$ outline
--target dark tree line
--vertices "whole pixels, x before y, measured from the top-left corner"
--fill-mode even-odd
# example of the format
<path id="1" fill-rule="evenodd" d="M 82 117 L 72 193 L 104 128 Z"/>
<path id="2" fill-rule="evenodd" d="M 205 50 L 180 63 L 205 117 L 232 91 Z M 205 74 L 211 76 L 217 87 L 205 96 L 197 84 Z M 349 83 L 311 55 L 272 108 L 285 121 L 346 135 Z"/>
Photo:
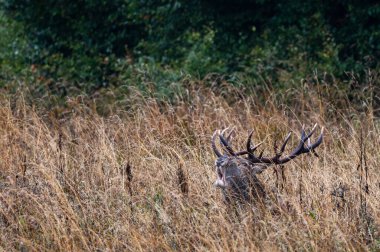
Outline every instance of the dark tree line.
<path id="1" fill-rule="evenodd" d="M 167 0 L 117 0 L 113 1 L 99 0 L 81 0 L 77 1 L 59 0 L 3 0 L 1 4 L 3 11 L 11 18 L 22 24 L 34 53 L 26 56 L 30 62 L 43 65 L 70 60 L 74 78 L 89 80 L 100 78 L 98 73 L 86 75 L 76 72 L 80 65 L 82 71 L 97 71 L 102 76 L 117 73 L 117 68 L 111 64 L 104 64 L 104 58 L 114 60 L 129 57 L 136 61 L 148 57 L 156 63 L 177 68 L 186 67 L 189 71 L 204 74 L 211 71 L 224 72 L 241 71 L 251 73 L 261 73 L 266 72 L 275 76 L 279 70 L 294 71 L 318 68 L 338 74 L 347 71 L 378 67 L 380 55 L 380 5 L 379 1 L 331 0 L 281 1 L 269 0 L 237 0 L 233 1 L 221 0 L 181 0 L 177 1 Z M 57 72 L 55 67 L 50 73 Z"/>

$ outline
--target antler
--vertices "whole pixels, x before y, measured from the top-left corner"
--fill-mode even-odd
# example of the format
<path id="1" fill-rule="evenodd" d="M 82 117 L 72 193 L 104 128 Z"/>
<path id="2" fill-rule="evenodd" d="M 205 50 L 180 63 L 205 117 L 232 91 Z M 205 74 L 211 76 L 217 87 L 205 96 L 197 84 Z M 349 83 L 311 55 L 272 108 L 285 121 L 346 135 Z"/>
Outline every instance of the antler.
<path id="1" fill-rule="evenodd" d="M 291 160 L 304 153 L 312 152 L 322 143 L 323 139 L 323 134 L 324 128 L 321 129 L 321 133 L 312 145 L 310 141 L 310 138 L 314 133 L 316 129 L 317 125 L 316 123 L 313 128 L 308 135 L 306 133 L 303 126 L 302 128 L 301 135 L 301 139 L 298 145 L 289 155 L 282 158 L 281 157 L 290 138 L 291 132 L 287 135 L 279 151 L 275 148 L 275 156 L 270 158 L 266 157 L 262 157 L 262 154 L 258 157 L 254 155 L 254 152 L 257 147 L 257 145 L 251 149 L 251 141 L 252 133 L 249 135 L 247 143 L 247 151 L 243 154 L 248 154 L 248 160 L 254 163 L 277 164 L 283 164 Z M 305 146 L 306 141 L 309 143 Z"/>
<path id="2" fill-rule="evenodd" d="M 217 157 L 221 157 L 222 155 L 217 148 L 215 143 L 215 139 L 217 135 L 218 133 L 219 135 L 219 130 L 216 130 L 213 134 L 211 142 L 212 148 L 214 152 L 217 156 Z"/>
<path id="3" fill-rule="evenodd" d="M 279 151 L 275 145 L 275 157 L 262 157 L 263 153 L 262 151 L 258 157 L 254 153 L 255 151 L 262 143 L 257 144 L 252 147 L 251 142 L 253 131 L 251 131 L 248 137 L 246 147 L 247 145 L 247 150 L 238 152 L 236 153 L 232 148 L 229 143 L 232 132 L 228 135 L 227 140 L 224 136 L 224 134 L 227 129 L 223 130 L 220 135 L 218 130 L 214 132 L 212 139 L 212 146 L 214 151 L 218 157 L 223 156 L 217 149 L 215 143 L 215 138 L 218 133 L 221 143 L 225 149 L 230 155 L 237 156 L 248 154 L 248 160 L 253 163 L 274 164 L 283 164 L 293 159 L 302 154 L 311 152 L 316 155 L 314 150 L 322 143 L 323 139 L 323 133 L 324 129 L 322 126 L 321 133 L 317 139 L 314 143 L 311 143 L 310 138 L 314 133 L 318 124 L 315 124 L 312 130 L 307 134 L 306 133 L 303 125 L 301 132 L 301 139 L 298 145 L 288 156 L 282 157 L 282 155 L 284 152 L 291 135 L 291 132 L 287 135 Z M 306 141 L 309 143 L 305 146 Z"/>
<path id="4" fill-rule="evenodd" d="M 219 139 L 226 154 L 226 151 L 229 155 L 236 156 L 236 154 L 230 145 L 229 142 L 231 138 L 234 131 L 234 130 L 231 131 L 225 139 L 224 133 L 230 128 L 228 127 L 227 127 L 220 133 L 219 134 L 219 130 L 216 130 L 213 135 L 212 138 L 212 147 L 215 153 L 218 157 L 222 156 L 222 155 L 218 150 L 216 147 L 215 140 L 216 136 L 219 135 Z"/>

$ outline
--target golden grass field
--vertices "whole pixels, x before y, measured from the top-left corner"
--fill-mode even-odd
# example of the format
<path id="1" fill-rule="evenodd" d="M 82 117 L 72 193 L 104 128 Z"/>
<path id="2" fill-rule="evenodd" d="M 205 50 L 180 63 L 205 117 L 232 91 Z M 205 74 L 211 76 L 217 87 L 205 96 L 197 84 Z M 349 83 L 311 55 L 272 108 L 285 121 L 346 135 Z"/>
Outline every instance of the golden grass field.
<path id="1" fill-rule="evenodd" d="M 255 95 L 243 95 L 240 90 L 223 85 L 219 88 L 197 88 L 195 83 L 186 96 L 180 97 L 174 105 L 136 95 L 129 101 L 129 107 L 110 105 L 106 116 L 96 114 L 98 100 L 70 98 L 65 109 L 43 109 L 26 104 L 24 96 L 1 98 L 0 129 L 0 251 L 358 251 L 380 251 L 380 145 L 379 124 L 369 103 L 364 107 L 353 106 L 347 98 L 332 87 L 321 85 L 314 87 L 304 86 L 278 94 L 270 89 L 263 89 Z M 220 191 L 212 186 L 216 176 L 214 169 L 215 156 L 210 147 L 210 139 L 214 130 L 234 125 L 237 132 L 232 144 L 237 148 L 243 149 L 249 130 L 255 129 L 254 141 L 264 141 L 265 155 L 273 154 L 273 141 L 282 139 L 290 131 L 294 132 L 286 151 L 294 147 L 299 139 L 299 132 L 303 123 L 309 131 L 316 122 L 325 129 L 324 142 L 318 149 L 319 158 L 306 154 L 282 167 L 272 167 L 259 176 L 272 200 L 265 206 L 243 205 L 233 207 L 225 205 Z M 279 200 L 287 207 L 278 207 Z"/>

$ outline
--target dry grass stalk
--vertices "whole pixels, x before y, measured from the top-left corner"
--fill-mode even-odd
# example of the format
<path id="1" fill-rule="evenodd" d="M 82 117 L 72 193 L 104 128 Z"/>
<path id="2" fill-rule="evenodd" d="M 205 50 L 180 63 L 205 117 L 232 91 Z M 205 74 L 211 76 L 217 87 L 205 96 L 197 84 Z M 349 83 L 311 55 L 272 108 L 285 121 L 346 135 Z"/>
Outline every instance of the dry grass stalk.
<path id="1" fill-rule="evenodd" d="M 346 105 L 341 107 L 331 105 L 335 93 L 316 95 L 311 87 L 300 102 L 290 98 L 301 97 L 298 90 L 289 90 L 289 96 L 279 97 L 274 93 L 267 93 L 264 97 L 249 97 L 229 103 L 222 96 L 233 92 L 217 95 L 209 90 L 199 90 L 191 94 L 189 101 L 173 105 L 159 103 L 154 100 L 145 100 L 134 107 L 134 112 L 119 112 L 106 117 L 100 117 L 82 104 L 76 104 L 61 126 L 62 138 L 58 136 L 45 111 L 35 111 L 20 101 L 11 106 L 7 100 L 1 100 L 0 121 L 0 250 L 9 251 L 25 250 L 36 251 L 158 251 L 184 250 L 201 251 L 313 250 L 330 251 L 379 250 L 380 231 L 380 141 L 379 122 L 358 112 L 346 102 L 335 101 Z M 315 121 L 327 129 L 325 141 L 319 148 L 319 159 L 309 158 L 287 164 L 283 192 L 276 190 L 276 176 L 270 173 L 260 175 L 273 198 L 280 198 L 282 203 L 260 211 L 253 207 L 235 209 L 239 214 L 233 214 L 223 202 L 220 192 L 211 187 L 215 179 L 214 158 L 210 145 L 210 136 L 215 129 L 233 125 L 242 132 L 255 128 L 257 140 L 273 144 L 275 137 L 272 132 L 298 131 L 301 122 L 310 125 Z M 358 157 L 359 135 L 362 126 L 366 126 L 366 136 L 362 140 L 365 145 L 365 162 Z M 333 192 L 339 184 L 344 185 L 344 204 L 337 205 Z M 125 177 L 129 185 L 133 184 L 133 195 L 125 189 Z M 177 156 L 173 156 L 173 150 L 186 163 L 186 167 L 179 165 Z M 236 143 L 243 143 L 246 136 L 237 136 Z M 15 179 L 19 173 L 26 178 L 21 183 Z M 302 185 L 302 205 L 299 196 L 299 185 Z M 119 164 L 128 164 L 121 174 Z M 364 165 L 358 171 L 356 166 L 359 162 Z M 188 197 L 178 197 L 179 190 Z M 368 193 L 362 190 L 363 185 L 369 188 Z M 63 177 L 58 176 L 61 169 L 65 172 Z M 323 87 L 317 92 L 323 92 L 328 87 Z M 288 107 L 282 106 L 286 99 Z M 295 146 L 295 141 L 288 144 Z"/>

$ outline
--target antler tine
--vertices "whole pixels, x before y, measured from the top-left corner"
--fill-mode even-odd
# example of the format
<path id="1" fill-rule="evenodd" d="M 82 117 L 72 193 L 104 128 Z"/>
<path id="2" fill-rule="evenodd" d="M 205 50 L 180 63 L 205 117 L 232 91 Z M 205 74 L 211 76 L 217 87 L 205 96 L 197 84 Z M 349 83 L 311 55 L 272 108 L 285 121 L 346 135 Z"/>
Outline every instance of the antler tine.
<path id="1" fill-rule="evenodd" d="M 289 132 L 285 139 L 283 144 L 280 149 L 280 152 L 278 154 L 281 156 L 282 155 L 289 140 L 291 136 L 291 132 Z"/>
<path id="2" fill-rule="evenodd" d="M 252 130 L 249 134 L 247 139 L 246 146 L 246 150 L 237 152 L 236 155 L 237 156 L 248 154 L 251 158 L 254 157 L 253 153 L 258 147 L 262 145 L 262 142 L 258 144 L 251 147 L 251 142 L 252 136 L 254 132 L 254 130 Z"/>
<path id="3" fill-rule="evenodd" d="M 307 135 L 305 140 L 307 139 L 311 139 L 310 138 L 314 133 L 316 129 L 317 125 L 317 122 L 313 127 L 309 134 Z"/>
<path id="4" fill-rule="evenodd" d="M 224 133 L 231 127 L 227 127 L 225 128 L 221 131 L 220 135 L 223 135 L 224 137 Z"/>
<path id="5" fill-rule="evenodd" d="M 262 145 L 262 142 L 259 143 L 255 145 L 251 148 L 251 142 L 252 136 L 254 132 L 254 130 L 252 130 L 249 135 L 248 137 L 246 147 L 247 145 L 247 151 L 248 153 L 252 153 L 252 155 L 254 151 L 261 145 Z"/>
<path id="6" fill-rule="evenodd" d="M 215 143 L 215 139 L 217 135 L 219 132 L 219 130 L 217 130 L 213 133 L 211 143 L 212 144 L 212 148 L 214 152 L 217 156 L 217 157 L 221 157 L 222 155 L 217 148 Z"/>
<path id="7" fill-rule="evenodd" d="M 235 132 L 235 127 L 233 127 L 228 135 L 226 139 L 229 144 L 230 142 L 230 141 L 232 137 L 232 136 Z M 224 134 L 223 135 L 224 137 Z"/>
<path id="8" fill-rule="evenodd" d="M 248 154 L 250 151 L 251 153 L 251 142 L 252 136 L 254 132 L 254 130 L 251 130 L 250 134 L 248 136 L 246 146 Z"/>
<path id="9" fill-rule="evenodd" d="M 261 142 L 259 143 L 252 148 L 251 151 L 254 152 L 258 147 L 262 145 L 263 142 Z"/>
<path id="10" fill-rule="evenodd" d="M 312 145 L 310 142 L 310 138 L 316 130 L 317 124 L 315 124 L 311 131 L 307 134 L 305 133 L 304 128 L 305 127 L 302 128 L 301 137 L 300 143 L 298 145 L 293 151 L 290 155 L 278 160 L 278 163 L 282 164 L 287 162 L 304 153 L 307 153 L 312 151 L 316 148 L 322 143 L 323 139 L 323 132 L 324 128 L 321 129 L 321 133 L 317 139 Z M 305 148 L 305 141 L 308 141 L 309 142 Z"/>
<path id="11" fill-rule="evenodd" d="M 313 150 L 321 144 L 323 140 L 324 132 L 324 127 L 322 127 L 321 132 L 321 133 L 318 137 L 316 141 L 315 140 L 314 144 L 308 144 L 307 148 L 311 150 Z"/>
<path id="12" fill-rule="evenodd" d="M 305 125 L 302 125 L 301 132 L 301 140 L 304 141 L 308 138 L 306 138 Z"/>
<path id="13" fill-rule="evenodd" d="M 259 160 L 261 160 L 263 156 L 264 150 L 262 150 L 259 156 Z"/>
<path id="14" fill-rule="evenodd" d="M 227 128 L 223 130 L 221 134 L 219 134 L 219 137 L 220 141 L 227 151 L 228 153 L 234 156 L 236 156 L 236 155 L 232 148 L 229 144 L 227 140 L 225 139 L 223 135 L 224 133 L 228 128 Z"/>
<path id="15" fill-rule="evenodd" d="M 313 130 L 307 135 L 304 128 L 306 127 L 303 124 L 301 131 L 301 137 L 300 141 L 298 145 L 289 156 L 290 157 L 299 155 L 305 147 L 304 148 L 305 141 L 307 141 L 312 134 L 313 132 L 314 134 Z"/>
<path id="16" fill-rule="evenodd" d="M 278 151 L 277 141 L 274 142 L 274 146 L 275 156 L 273 159 L 272 157 L 273 163 L 277 163 L 279 159 L 282 155 L 289 140 L 291 135 L 291 132 L 289 132 L 287 136 L 286 136 L 284 141 L 280 149 L 280 151 Z"/>

